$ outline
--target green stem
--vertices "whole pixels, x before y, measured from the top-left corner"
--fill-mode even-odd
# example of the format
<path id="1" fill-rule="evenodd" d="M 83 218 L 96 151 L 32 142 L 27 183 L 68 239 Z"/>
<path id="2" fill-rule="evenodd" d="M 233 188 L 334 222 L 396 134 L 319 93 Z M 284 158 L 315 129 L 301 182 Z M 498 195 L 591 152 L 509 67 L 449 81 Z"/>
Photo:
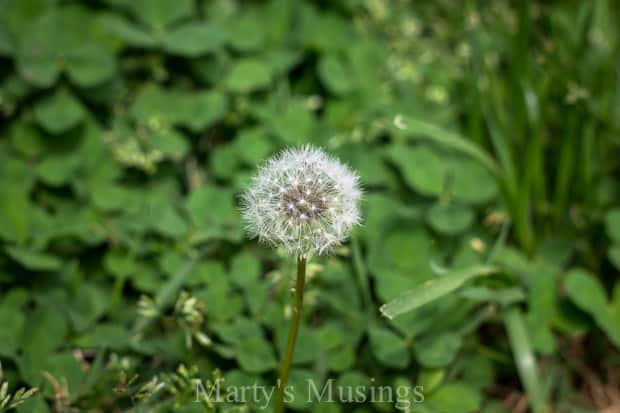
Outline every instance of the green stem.
<path id="1" fill-rule="evenodd" d="M 280 368 L 280 375 L 277 392 L 274 413 L 280 413 L 284 412 L 284 390 L 288 382 L 290 368 L 294 352 L 300 321 L 302 309 L 306 270 L 306 257 L 299 256 L 297 263 L 297 275 L 295 291 L 295 304 L 290 326 L 286 349 Z"/>

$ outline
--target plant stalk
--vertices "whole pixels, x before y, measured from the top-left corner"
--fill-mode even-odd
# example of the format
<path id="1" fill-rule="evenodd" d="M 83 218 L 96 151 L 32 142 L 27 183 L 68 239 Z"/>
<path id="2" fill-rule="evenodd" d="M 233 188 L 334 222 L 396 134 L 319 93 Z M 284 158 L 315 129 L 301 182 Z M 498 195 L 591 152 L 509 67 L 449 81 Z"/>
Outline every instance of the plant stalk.
<path id="1" fill-rule="evenodd" d="M 285 409 L 284 404 L 284 390 L 288 382 L 290 370 L 300 323 L 303 301 L 306 271 L 306 258 L 300 255 L 297 262 L 297 275 L 295 291 L 295 302 L 294 309 L 290 325 L 288 338 L 285 352 L 280 367 L 280 374 L 276 398 L 274 413 L 283 413 Z"/>

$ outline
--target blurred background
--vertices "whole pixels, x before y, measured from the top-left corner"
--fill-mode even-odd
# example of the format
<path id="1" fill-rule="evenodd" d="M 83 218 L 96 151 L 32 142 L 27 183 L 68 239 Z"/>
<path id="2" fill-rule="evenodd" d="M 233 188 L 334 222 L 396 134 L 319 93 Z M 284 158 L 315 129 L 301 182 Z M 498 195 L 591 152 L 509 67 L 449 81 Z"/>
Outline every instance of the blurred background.
<path id="1" fill-rule="evenodd" d="M 290 407 L 296 411 L 365 413 L 402 411 L 429 413 L 620 412 L 620 180 L 620 54 L 618 6 L 614 0 L 468 0 L 237 1 L 233 0 L 0 0 L 0 382 L 0 409 L 22 412 L 216 412 L 258 411 L 258 405 L 196 404 L 194 380 L 225 378 L 228 385 L 272 384 L 286 337 L 292 302 L 293 259 L 244 238 L 237 199 L 258 164 L 285 146 L 313 143 L 342 158 L 360 173 L 365 190 L 364 224 L 334 256 L 311 260 L 304 312 L 291 380 L 301 391 L 308 378 L 322 384 L 332 377 L 340 386 L 423 386 L 424 402 L 401 408 L 392 403 L 305 403 L 303 392 Z M 496 273 L 472 280 L 433 301 L 388 320 L 378 307 L 427 281 L 473 272 L 482 265 L 496 265 Z M 18 391 L 37 387 L 36 395 Z"/>

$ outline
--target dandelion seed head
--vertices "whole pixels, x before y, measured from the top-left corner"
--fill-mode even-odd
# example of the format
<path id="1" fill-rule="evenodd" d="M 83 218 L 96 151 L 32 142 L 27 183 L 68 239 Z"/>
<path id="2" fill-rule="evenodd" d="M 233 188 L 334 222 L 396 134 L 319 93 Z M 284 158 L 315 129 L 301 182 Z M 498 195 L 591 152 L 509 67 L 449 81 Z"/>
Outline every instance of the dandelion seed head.
<path id="1" fill-rule="evenodd" d="M 362 194 L 358 176 L 347 166 L 319 149 L 307 145 L 299 148 L 283 150 L 260 167 L 250 186 L 242 196 L 242 213 L 249 235 L 277 247 L 282 247 L 289 253 L 302 256 L 325 255 L 338 246 L 347 238 L 352 227 L 360 223 L 359 202 Z"/>

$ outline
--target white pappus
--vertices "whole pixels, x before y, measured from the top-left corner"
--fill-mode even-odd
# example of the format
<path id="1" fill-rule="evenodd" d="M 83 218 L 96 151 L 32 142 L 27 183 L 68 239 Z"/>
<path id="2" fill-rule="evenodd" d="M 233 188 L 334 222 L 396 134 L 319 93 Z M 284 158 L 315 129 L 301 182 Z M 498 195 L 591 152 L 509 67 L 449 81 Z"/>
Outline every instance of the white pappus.
<path id="1" fill-rule="evenodd" d="M 285 149 L 260 166 L 249 187 L 241 198 L 243 219 L 250 237 L 258 237 L 259 241 L 283 248 L 289 253 L 304 257 L 328 254 L 333 248 L 338 246 L 347 238 L 352 227 L 360 223 L 359 202 L 362 194 L 358 175 L 337 159 L 310 145 L 305 145 L 299 148 Z"/>

